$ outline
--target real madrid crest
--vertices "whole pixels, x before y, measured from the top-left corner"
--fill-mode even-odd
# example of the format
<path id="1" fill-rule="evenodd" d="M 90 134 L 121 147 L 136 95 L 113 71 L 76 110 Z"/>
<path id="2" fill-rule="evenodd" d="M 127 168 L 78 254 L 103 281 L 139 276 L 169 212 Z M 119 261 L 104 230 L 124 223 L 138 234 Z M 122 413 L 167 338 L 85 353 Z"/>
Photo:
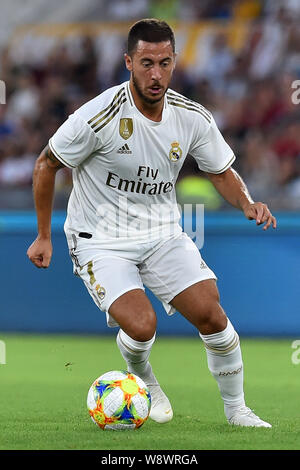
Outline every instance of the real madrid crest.
<path id="1" fill-rule="evenodd" d="M 106 292 L 105 288 L 101 286 L 98 283 L 96 286 L 96 290 L 99 298 L 101 302 L 103 300 L 106 294 Z"/>
<path id="2" fill-rule="evenodd" d="M 171 143 L 171 149 L 169 152 L 169 157 L 171 161 L 175 162 L 179 160 L 181 158 L 182 154 L 182 150 L 180 147 L 179 142 L 176 141 Z"/>
<path id="3" fill-rule="evenodd" d="M 119 129 L 119 133 L 122 138 L 126 140 L 132 135 L 133 131 L 133 120 L 130 118 L 121 118 L 120 120 Z"/>

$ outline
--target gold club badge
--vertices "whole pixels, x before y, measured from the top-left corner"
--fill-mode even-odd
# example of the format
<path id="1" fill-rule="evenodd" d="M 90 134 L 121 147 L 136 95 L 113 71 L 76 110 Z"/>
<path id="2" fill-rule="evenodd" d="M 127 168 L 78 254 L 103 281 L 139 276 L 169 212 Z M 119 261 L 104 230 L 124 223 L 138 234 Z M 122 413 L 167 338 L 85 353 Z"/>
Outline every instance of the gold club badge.
<path id="1" fill-rule="evenodd" d="M 121 118 L 120 120 L 119 129 L 119 133 L 122 138 L 126 140 L 132 135 L 133 131 L 133 120 L 130 118 Z"/>
<path id="2" fill-rule="evenodd" d="M 176 141 L 172 143 L 171 144 L 171 149 L 169 152 L 169 157 L 171 161 L 175 162 L 179 160 L 181 158 L 182 154 L 182 150 L 180 147 L 178 142 Z"/>
<path id="3" fill-rule="evenodd" d="M 99 297 L 100 301 L 102 301 L 104 299 L 106 292 L 105 288 L 101 286 L 98 283 L 95 288 Z"/>

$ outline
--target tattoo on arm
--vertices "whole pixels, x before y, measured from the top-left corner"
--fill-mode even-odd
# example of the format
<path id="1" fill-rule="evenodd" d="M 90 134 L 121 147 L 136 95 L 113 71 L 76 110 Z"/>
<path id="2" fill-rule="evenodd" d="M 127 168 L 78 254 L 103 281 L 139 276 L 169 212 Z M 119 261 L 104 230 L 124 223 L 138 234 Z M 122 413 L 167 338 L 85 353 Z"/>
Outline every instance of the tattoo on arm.
<path id="1" fill-rule="evenodd" d="M 65 167 L 64 166 L 54 155 L 48 145 L 47 145 L 45 149 L 44 150 L 46 158 L 47 165 L 52 168 L 57 168 L 57 169 L 61 168 Z"/>

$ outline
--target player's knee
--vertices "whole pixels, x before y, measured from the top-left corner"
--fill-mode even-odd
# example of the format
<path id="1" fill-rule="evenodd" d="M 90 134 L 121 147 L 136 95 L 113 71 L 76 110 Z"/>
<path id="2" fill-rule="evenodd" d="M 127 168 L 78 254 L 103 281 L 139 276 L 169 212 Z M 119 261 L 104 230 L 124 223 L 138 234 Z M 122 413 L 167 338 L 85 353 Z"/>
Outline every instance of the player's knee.
<path id="1" fill-rule="evenodd" d="M 203 308 L 199 317 L 199 331 L 204 334 L 212 334 L 221 331 L 225 329 L 227 325 L 227 317 L 224 311 L 218 301 L 214 300 L 206 304 L 205 308 Z"/>
<path id="2" fill-rule="evenodd" d="M 143 342 L 148 341 L 154 337 L 156 330 L 156 315 L 151 312 L 145 312 L 140 315 L 138 320 L 132 328 L 132 332 L 131 337 L 137 341 Z"/>
<path id="3" fill-rule="evenodd" d="M 134 331 L 134 332 L 131 337 L 137 341 L 144 342 L 148 341 L 153 338 L 154 334 L 155 336 L 156 329 L 157 328 L 153 327 L 148 326 L 147 328 L 141 329 L 140 328 Z"/>

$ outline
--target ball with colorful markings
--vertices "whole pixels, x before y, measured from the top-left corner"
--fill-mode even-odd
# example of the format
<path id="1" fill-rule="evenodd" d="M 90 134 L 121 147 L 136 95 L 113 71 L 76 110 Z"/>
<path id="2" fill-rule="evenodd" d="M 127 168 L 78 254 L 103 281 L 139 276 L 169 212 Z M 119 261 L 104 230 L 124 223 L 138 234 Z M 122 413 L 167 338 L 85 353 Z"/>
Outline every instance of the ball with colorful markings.
<path id="1" fill-rule="evenodd" d="M 96 379 L 90 387 L 87 398 L 87 407 L 92 420 L 103 430 L 117 430 L 136 429 L 142 426 L 148 418 L 151 405 L 151 396 L 147 387 L 140 377 L 132 373 L 120 370 L 107 372 Z"/>

